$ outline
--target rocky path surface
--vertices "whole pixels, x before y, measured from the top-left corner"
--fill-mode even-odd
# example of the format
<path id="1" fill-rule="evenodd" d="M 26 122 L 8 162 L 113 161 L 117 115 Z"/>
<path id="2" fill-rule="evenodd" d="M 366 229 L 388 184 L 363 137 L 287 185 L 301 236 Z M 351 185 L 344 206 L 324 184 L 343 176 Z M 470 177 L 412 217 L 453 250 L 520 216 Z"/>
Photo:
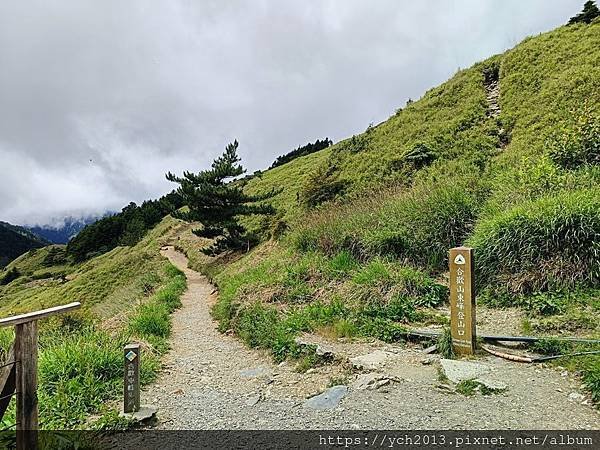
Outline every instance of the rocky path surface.
<path id="1" fill-rule="evenodd" d="M 508 388 L 504 393 L 486 396 L 479 393 L 469 397 L 454 392 L 450 384 L 439 380 L 439 357 L 425 355 L 417 348 L 386 345 L 379 342 L 321 342 L 323 348 L 327 348 L 344 361 L 357 357 L 353 363 L 328 364 L 302 374 L 295 372 L 293 363 L 275 364 L 268 355 L 249 349 L 233 337 L 219 333 L 210 315 L 210 308 L 214 300 L 213 288 L 202 275 L 187 268 L 187 258 L 170 247 L 162 252 L 171 262 L 184 271 L 188 279 L 188 289 L 182 298 L 183 306 L 173 314 L 172 348 L 164 360 L 165 367 L 159 380 L 142 393 L 142 403 L 158 405 L 158 429 L 474 429 L 598 429 L 600 416 L 580 390 L 579 382 L 565 372 L 551 368 L 513 363 L 491 357 L 478 359 L 497 380 L 501 380 Z M 340 386 L 327 390 L 333 378 Z M 306 335 L 305 339 L 318 339 Z"/>
<path id="2" fill-rule="evenodd" d="M 491 117 L 498 117 L 501 112 L 501 108 L 499 103 L 500 91 L 499 81 L 496 77 L 495 79 L 487 80 L 484 85 L 486 92 L 486 97 L 488 104 L 488 115 Z"/>

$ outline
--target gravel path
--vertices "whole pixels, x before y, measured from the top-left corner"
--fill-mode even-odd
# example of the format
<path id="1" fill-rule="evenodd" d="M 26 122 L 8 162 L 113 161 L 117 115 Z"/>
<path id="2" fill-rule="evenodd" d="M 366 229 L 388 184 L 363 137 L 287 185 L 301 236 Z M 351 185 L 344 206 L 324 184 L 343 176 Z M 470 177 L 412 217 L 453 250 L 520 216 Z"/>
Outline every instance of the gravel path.
<path id="1" fill-rule="evenodd" d="M 170 247 L 162 252 L 171 262 L 184 271 L 188 279 L 188 289 L 182 298 L 183 307 L 173 314 L 172 348 L 164 360 L 165 367 L 159 380 L 142 393 L 142 403 L 158 405 L 159 429 L 469 429 L 599 429 L 600 415 L 579 392 L 579 382 L 567 374 L 554 369 L 508 362 L 494 358 L 482 358 L 509 387 L 507 392 L 498 395 L 465 397 L 439 388 L 437 356 L 425 361 L 422 352 L 416 348 L 385 345 L 378 342 L 329 343 L 337 355 L 350 357 L 385 349 L 393 357 L 377 371 L 398 380 L 376 390 L 358 390 L 351 385 L 359 374 L 348 372 L 348 364 L 332 364 L 316 368 L 311 373 L 301 374 L 295 372 L 293 363 L 274 364 L 269 355 L 249 349 L 233 337 L 219 333 L 210 315 L 210 308 L 215 299 L 212 287 L 202 275 L 187 268 L 187 258 Z M 336 408 L 324 410 L 311 409 L 304 404 L 307 398 L 326 389 L 331 378 L 347 377 L 351 389 Z"/>

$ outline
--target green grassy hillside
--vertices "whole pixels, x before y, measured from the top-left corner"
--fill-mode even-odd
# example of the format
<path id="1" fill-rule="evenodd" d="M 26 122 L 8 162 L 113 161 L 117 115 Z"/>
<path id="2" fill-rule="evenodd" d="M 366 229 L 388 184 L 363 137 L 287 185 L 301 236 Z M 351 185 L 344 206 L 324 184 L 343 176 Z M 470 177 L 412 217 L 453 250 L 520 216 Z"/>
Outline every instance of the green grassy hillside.
<path id="1" fill-rule="evenodd" d="M 232 263 L 195 261 L 195 265 L 211 274 L 222 292 L 214 313 L 224 330 L 231 329 L 252 346 L 270 348 L 278 359 L 298 354 L 292 336 L 303 331 L 320 331 L 339 336 L 372 336 L 388 341 L 401 339 L 403 327 L 447 321 L 436 308 L 446 302 L 447 249 L 464 244 L 475 247 L 479 301 L 496 307 L 522 307 L 529 316 L 522 324 L 524 332 L 551 334 L 571 332 L 592 336 L 600 336 L 600 41 L 600 22 L 587 25 L 568 26 L 527 39 L 515 48 L 466 69 L 402 109 L 385 122 L 319 152 L 293 160 L 250 180 L 246 188 L 253 194 L 282 189 L 272 202 L 280 211 L 278 218 L 247 220 L 248 227 L 268 237 L 270 229 L 287 229 L 283 236 L 269 240 Z M 600 360 L 594 357 L 579 361 L 591 390 L 600 397 Z M 317 190 L 333 200 L 309 209 L 303 197 Z M 499 115 L 492 110 L 493 94 L 486 79 L 499 80 Z"/>
<path id="2" fill-rule="evenodd" d="M 159 254 L 160 247 L 186 226 L 168 216 L 136 245 L 129 247 L 117 247 L 109 252 L 81 263 L 74 263 L 67 256 L 64 246 L 55 245 L 32 250 L 13 261 L 7 268 L 18 272 L 17 278 L 0 287 L 0 318 L 77 301 L 82 302 L 82 309 L 73 313 L 41 321 L 40 342 L 39 379 L 40 415 L 45 429 L 99 428 L 124 426 L 109 401 L 121 396 L 123 374 L 122 347 L 129 342 L 142 342 L 144 353 L 142 379 L 145 384 L 156 375 L 160 366 L 158 356 L 168 348 L 167 339 L 170 333 L 170 314 L 179 304 L 179 297 L 187 285 L 184 275 Z M 0 362 L 4 359 L 12 338 L 12 329 L 0 329 Z M 14 403 L 2 422 L 3 428 L 14 423 Z M 100 413 L 101 419 L 95 422 L 87 422 L 90 413 Z"/>
<path id="3" fill-rule="evenodd" d="M 580 108 L 585 100 L 598 112 L 600 89 L 600 73 L 598 47 L 600 40 L 600 24 L 563 27 L 553 31 L 529 38 L 513 49 L 461 71 L 445 83 L 428 91 L 421 99 L 406 106 L 386 121 L 362 134 L 342 141 L 323 151 L 294 160 L 287 164 L 265 172 L 248 183 L 248 190 L 252 192 L 266 192 L 272 188 L 283 188 L 283 192 L 275 199 L 274 204 L 284 210 L 289 217 L 296 217 L 304 213 L 296 207 L 296 196 L 309 174 L 322 164 L 336 165 L 339 177 L 351 183 L 351 191 L 363 191 L 367 187 L 393 183 L 409 184 L 414 174 L 414 165 L 407 156 L 419 144 L 425 144 L 442 161 L 461 159 L 480 164 L 496 155 L 502 139 L 499 133 L 502 128 L 510 143 L 493 165 L 516 168 L 521 158 L 529 156 L 540 156 L 544 151 L 547 138 L 559 125 L 572 123 L 573 119 L 571 112 Z M 488 118 L 482 71 L 490 68 L 499 68 L 501 115 L 497 118 Z"/>

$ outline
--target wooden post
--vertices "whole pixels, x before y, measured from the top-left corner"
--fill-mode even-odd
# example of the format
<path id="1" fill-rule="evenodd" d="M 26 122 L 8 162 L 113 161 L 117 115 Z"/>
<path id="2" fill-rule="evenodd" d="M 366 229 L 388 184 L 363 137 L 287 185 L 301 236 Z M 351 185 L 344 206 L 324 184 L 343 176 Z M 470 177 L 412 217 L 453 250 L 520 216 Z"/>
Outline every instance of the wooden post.
<path id="1" fill-rule="evenodd" d="M 461 355 L 470 355 L 474 353 L 476 345 L 476 313 L 473 268 L 473 249 L 466 247 L 457 247 L 450 250 L 449 255 L 450 277 L 451 332 L 453 345 L 455 353 Z"/>
<path id="2" fill-rule="evenodd" d="M 37 366 L 38 356 L 37 352 L 38 336 L 37 320 L 15 325 L 15 342 L 16 380 L 17 403 L 16 409 L 17 450 L 37 450 L 38 416 L 37 379 Z"/>
<path id="3" fill-rule="evenodd" d="M 0 418 L 1 420 L 11 401 L 11 395 L 15 392 L 16 386 L 16 367 L 14 349 L 14 341 L 10 347 L 5 359 L 5 364 L 9 364 L 0 369 Z M 9 363 L 13 362 L 13 364 Z"/>
<path id="4" fill-rule="evenodd" d="M 131 413 L 139 411 L 140 407 L 140 383 L 139 379 L 140 371 L 140 344 L 130 344 L 124 347 L 124 360 L 125 364 L 124 381 L 124 413 Z"/>

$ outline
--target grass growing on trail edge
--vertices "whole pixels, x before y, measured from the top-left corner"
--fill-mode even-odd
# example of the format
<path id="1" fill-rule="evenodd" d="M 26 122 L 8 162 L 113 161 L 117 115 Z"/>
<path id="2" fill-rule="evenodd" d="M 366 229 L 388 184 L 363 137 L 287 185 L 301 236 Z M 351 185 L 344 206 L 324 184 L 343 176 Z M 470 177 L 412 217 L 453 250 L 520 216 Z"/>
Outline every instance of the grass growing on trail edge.
<path id="1" fill-rule="evenodd" d="M 169 263 L 164 268 L 164 281 L 161 288 L 153 294 L 131 315 L 129 328 L 112 333 L 99 327 L 89 314 L 77 313 L 58 317 L 43 323 L 40 334 L 39 375 L 39 407 L 42 429 L 112 428 L 124 426 L 113 410 L 107 410 L 97 424 L 86 423 L 88 415 L 102 410 L 105 402 L 115 399 L 122 395 L 123 384 L 123 346 L 134 341 L 143 342 L 141 374 L 142 385 L 148 383 L 154 379 L 160 367 L 159 356 L 168 348 L 167 339 L 170 333 L 170 313 L 180 305 L 180 297 L 186 287 L 186 280 L 183 273 Z M 15 421 L 13 401 L 0 426 L 7 427 Z M 0 338 L 4 354 L 12 339 L 9 332 L 2 330 Z"/>
<path id="2" fill-rule="evenodd" d="M 436 343 L 438 352 L 443 358 L 450 359 L 454 359 L 455 355 L 453 347 L 451 331 L 449 327 L 444 327 L 441 334 L 438 338 Z"/>
<path id="3" fill-rule="evenodd" d="M 590 394 L 594 403 L 600 410 L 600 355 L 588 355 L 559 358 L 550 362 L 554 365 L 559 365 L 573 371 L 580 373 L 584 385 Z M 552 338 L 543 339 L 531 345 L 532 350 L 539 353 L 549 355 L 566 355 L 574 353 L 600 350 L 600 344 L 586 343 L 576 343 L 564 341 Z"/>

